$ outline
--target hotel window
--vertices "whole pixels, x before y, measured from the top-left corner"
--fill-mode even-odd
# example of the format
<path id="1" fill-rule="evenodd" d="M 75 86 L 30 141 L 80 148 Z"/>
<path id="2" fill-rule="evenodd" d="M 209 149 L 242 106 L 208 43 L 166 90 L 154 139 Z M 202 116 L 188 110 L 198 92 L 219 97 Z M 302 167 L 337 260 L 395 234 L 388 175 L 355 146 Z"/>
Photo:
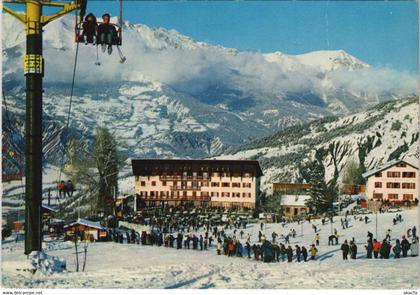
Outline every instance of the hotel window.
<path id="1" fill-rule="evenodd" d="M 167 184 L 167 182 L 166 181 L 162 181 L 162 186 L 166 186 Z"/>
<path id="2" fill-rule="evenodd" d="M 402 183 L 402 188 L 405 189 L 415 189 L 415 183 Z"/>
<path id="3" fill-rule="evenodd" d="M 226 182 L 223 182 L 222 185 L 222 187 L 230 187 L 230 183 Z"/>
<path id="4" fill-rule="evenodd" d="M 396 167 L 406 167 L 406 164 L 404 163 L 398 163 L 397 162 Z"/>
<path id="5" fill-rule="evenodd" d="M 197 176 L 197 172 L 193 172 L 192 175 L 195 179 Z"/>
<path id="6" fill-rule="evenodd" d="M 211 185 L 211 187 L 219 187 L 220 185 L 220 183 L 218 182 L 212 182 Z"/>
<path id="7" fill-rule="evenodd" d="M 243 193 L 243 197 L 245 198 L 246 197 L 250 198 L 251 197 L 251 193 Z"/>
<path id="8" fill-rule="evenodd" d="M 187 177 L 188 173 L 187 172 L 183 172 L 183 177 Z"/>
<path id="9" fill-rule="evenodd" d="M 187 191 L 183 191 L 183 196 L 186 197 L 187 197 Z"/>
<path id="10" fill-rule="evenodd" d="M 400 172 L 394 172 L 396 171 L 392 172 L 394 171 L 390 171 L 388 172 L 387 173 L 387 177 L 392 178 L 399 178 L 400 176 Z"/>
<path id="11" fill-rule="evenodd" d="M 240 193 L 232 193 L 232 196 L 235 197 L 236 197 L 240 198 Z"/>
<path id="12" fill-rule="evenodd" d="M 286 213 L 290 213 L 290 207 L 286 207 Z"/>
<path id="13" fill-rule="evenodd" d="M 415 178 L 416 176 L 415 172 L 402 172 L 402 177 L 405 178 Z"/>
<path id="14" fill-rule="evenodd" d="M 241 188 L 240 183 L 235 183 L 237 182 L 233 183 L 232 182 L 232 187 L 240 188 L 240 186 Z"/>
<path id="15" fill-rule="evenodd" d="M 387 188 L 400 188 L 400 183 L 394 182 L 387 182 Z"/>
<path id="16" fill-rule="evenodd" d="M 382 182 L 375 182 L 375 188 L 382 188 Z"/>
<path id="17" fill-rule="evenodd" d="M 375 172 L 375 177 L 382 177 L 382 172 L 377 172 L 376 174 Z"/>
<path id="18" fill-rule="evenodd" d="M 251 188 L 251 183 L 243 183 L 243 187 L 246 188 Z"/>
<path id="19" fill-rule="evenodd" d="M 202 181 L 204 182 L 201 182 L 201 186 L 204 187 L 208 187 L 209 185 L 210 184 L 206 181 Z"/>
<path id="20" fill-rule="evenodd" d="M 212 177 L 218 177 L 219 175 L 219 173 L 215 172 L 213 172 L 212 175 Z"/>
<path id="21" fill-rule="evenodd" d="M 225 172 L 223 172 L 222 175 L 222 177 L 229 177 L 229 173 Z"/>
<path id="22" fill-rule="evenodd" d="M 152 181 L 151 184 L 151 186 L 156 186 L 156 181 Z"/>
<path id="23" fill-rule="evenodd" d="M 388 194 L 388 198 L 389 200 L 393 200 L 398 199 L 398 194 Z"/>
<path id="24" fill-rule="evenodd" d="M 219 197 L 219 193 L 217 192 L 211 192 L 211 196 L 214 197 Z"/>
<path id="25" fill-rule="evenodd" d="M 141 181 L 140 184 L 142 186 L 146 186 L 146 182 L 145 181 Z"/>
<path id="26" fill-rule="evenodd" d="M 203 178 L 208 178 L 208 172 L 203 172 Z"/>
<path id="27" fill-rule="evenodd" d="M 222 195 L 220 196 L 225 197 L 230 197 L 230 193 L 228 192 L 222 192 Z"/>
<path id="28" fill-rule="evenodd" d="M 410 201 L 414 199 L 413 194 L 403 194 L 403 200 L 406 201 Z"/>
<path id="29" fill-rule="evenodd" d="M 151 197 L 154 197 L 155 196 L 155 192 L 153 191 L 151 191 L 150 194 Z"/>
<path id="30" fill-rule="evenodd" d="M 383 194 L 381 193 L 374 193 L 373 196 L 374 199 L 382 199 L 383 198 Z"/>
<path id="31" fill-rule="evenodd" d="M 244 173 L 244 177 L 251 177 L 251 174 L 249 173 Z"/>

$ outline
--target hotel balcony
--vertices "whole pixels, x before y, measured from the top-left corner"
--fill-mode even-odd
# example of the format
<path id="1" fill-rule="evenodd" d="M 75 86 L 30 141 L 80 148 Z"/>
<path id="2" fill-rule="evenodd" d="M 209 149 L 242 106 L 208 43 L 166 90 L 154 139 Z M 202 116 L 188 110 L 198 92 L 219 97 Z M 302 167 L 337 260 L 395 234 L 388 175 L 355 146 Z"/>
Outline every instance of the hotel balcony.
<path id="1" fill-rule="evenodd" d="M 211 179 L 210 176 L 205 177 L 201 176 L 190 176 L 172 175 L 163 175 L 158 178 L 162 181 L 174 181 L 180 180 L 178 181 L 185 180 L 209 180 Z"/>
<path id="2" fill-rule="evenodd" d="M 186 191 L 190 190 L 195 191 L 200 191 L 201 189 L 201 187 L 199 186 L 170 186 L 170 190 L 173 191 L 181 191 L 186 190 Z"/>
<path id="3" fill-rule="evenodd" d="M 212 197 L 208 196 L 163 196 L 146 196 L 148 197 L 143 197 L 145 201 L 210 201 Z"/>

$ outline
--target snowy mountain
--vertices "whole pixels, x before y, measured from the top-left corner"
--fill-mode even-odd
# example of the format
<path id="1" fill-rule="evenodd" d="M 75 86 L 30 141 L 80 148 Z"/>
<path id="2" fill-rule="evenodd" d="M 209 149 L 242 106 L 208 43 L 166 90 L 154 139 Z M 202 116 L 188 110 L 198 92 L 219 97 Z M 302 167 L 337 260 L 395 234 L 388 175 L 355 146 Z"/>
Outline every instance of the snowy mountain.
<path id="1" fill-rule="evenodd" d="M 115 52 L 112 56 L 100 53 L 101 67 L 95 67 L 96 47 L 80 45 L 70 130 L 64 133 L 63 129 L 68 107 L 73 64 L 76 48 L 74 41 L 74 17 L 67 16 L 44 27 L 44 55 L 46 63 L 44 102 L 45 158 L 55 164 L 63 151 L 63 145 L 69 137 L 81 137 L 87 141 L 91 140 L 96 126 L 105 125 L 114 131 L 118 139 L 124 143 L 124 149 L 128 156 L 145 157 L 206 157 L 218 154 L 227 147 L 240 145 L 285 127 L 335 114 L 340 115 L 361 111 L 378 103 L 414 93 L 416 89 L 416 78 L 387 69 L 376 69 L 343 51 L 323 51 L 294 56 L 281 53 L 263 54 L 256 52 L 243 52 L 233 49 L 198 42 L 175 31 L 161 28 L 151 28 L 144 25 L 124 23 L 123 49 L 128 61 L 121 65 Z M 6 134 L 7 140 L 23 138 L 24 80 L 22 72 L 22 62 L 25 49 L 25 37 L 23 25 L 8 15 L 2 14 L 3 88 L 7 97 L 12 120 L 5 129 L 14 131 Z"/>
<path id="2" fill-rule="evenodd" d="M 316 150 L 323 149 L 327 151 L 323 161 L 326 168 L 326 176 L 329 180 L 333 175 L 336 161 L 339 172 L 342 170 L 347 161 L 352 160 L 364 164 L 365 169 L 371 169 L 392 159 L 404 159 L 418 166 L 419 155 L 418 104 L 418 97 L 409 97 L 403 99 L 382 103 L 366 111 L 343 117 L 329 117 L 303 124 L 293 126 L 230 151 L 217 158 L 242 159 L 258 159 L 263 168 L 264 174 L 262 185 L 265 190 L 270 189 L 270 183 L 278 181 L 297 181 L 299 164 L 313 159 Z"/>

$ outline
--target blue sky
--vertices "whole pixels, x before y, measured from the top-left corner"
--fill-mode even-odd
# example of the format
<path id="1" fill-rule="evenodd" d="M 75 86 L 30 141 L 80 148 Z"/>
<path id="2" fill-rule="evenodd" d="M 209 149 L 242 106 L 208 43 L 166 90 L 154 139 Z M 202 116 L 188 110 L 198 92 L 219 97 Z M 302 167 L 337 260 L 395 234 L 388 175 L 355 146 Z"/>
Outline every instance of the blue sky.
<path id="1" fill-rule="evenodd" d="M 418 72 L 418 10 L 416 1 L 392 1 L 388 2 L 374 1 L 257 1 L 248 2 L 238 1 L 233 2 L 219 1 L 191 1 L 187 2 L 173 1 L 124 1 L 124 18 L 132 23 L 141 23 L 151 26 L 158 26 L 175 30 L 197 40 L 239 49 L 266 52 L 280 51 L 291 54 L 298 54 L 310 51 L 328 49 L 332 50 L 341 49 L 377 67 L 388 67 L 398 70 L 413 72 Z M 118 15 L 118 1 L 89 1 L 89 10 L 100 16 L 104 10 L 114 15 Z"/>

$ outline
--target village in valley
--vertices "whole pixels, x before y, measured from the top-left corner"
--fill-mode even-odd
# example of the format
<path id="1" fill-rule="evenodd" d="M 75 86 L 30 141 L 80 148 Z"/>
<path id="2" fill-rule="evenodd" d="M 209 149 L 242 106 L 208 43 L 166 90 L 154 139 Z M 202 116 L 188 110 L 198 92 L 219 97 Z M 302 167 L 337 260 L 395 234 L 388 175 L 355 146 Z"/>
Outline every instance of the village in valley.
<path id="1" fill-rule="evenodd" d="M 3 37 L 2 200 L 1 287 L 8 289 L 130 288 L 139 289 L 393 289 L 415 290 L 419 288 L 419 158 L 418 97 L 412 76 L 378 69 L 341 50 L 320 50 L 301 54 L 265 53 L 235 49 L 196 41 L 174 30 L 123 21 L 123 0 L 100 16 L 96 10 L 103 6 L 85 1 L 28 1 L 6 1 L 3 16 Z M 53 68 L 56 62 L 65 74 L 55 70 L 44 78 L 44 70 Z M 24 5 L 26 12 L 14 11 L 14 5 Z M 62 57 L 71 62 L 71 70 L 65 69 Z M 169 75 L 175 68 L 181 71 L 174 77 Z M 70 76 L 71 89 L 63 88 Z M 401 85 L 389 88 L 391 81 Z M 64 16 L 73 11 L 77 16 Z"/>

